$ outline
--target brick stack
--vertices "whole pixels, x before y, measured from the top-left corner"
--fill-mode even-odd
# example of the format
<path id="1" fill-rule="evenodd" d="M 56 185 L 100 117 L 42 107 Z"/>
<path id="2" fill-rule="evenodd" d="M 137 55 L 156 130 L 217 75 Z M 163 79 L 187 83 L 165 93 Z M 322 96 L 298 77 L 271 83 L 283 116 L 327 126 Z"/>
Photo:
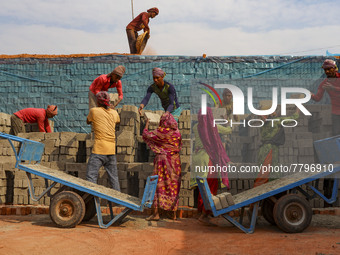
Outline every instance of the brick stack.
<path id="1" fill-rule="evenodd" d="M 191 123 L 190 110 L 183 110 L 179 118 L 178 124 L 182 137 L 182 148 L 180 152 L 181 162 L 181 169 L 182 173 L 181 188 L 180 195 L 179 206 L 194 206 L 194 198 L 193 191 L 190 187 L 190 175 L 191 153 L 191 138 L 190 140 L 191 132 Z"/>
<path id="2" fill-rule="evenodd" d="M 191 129 L 191 123 L 190 110 L 183 110 L 179 118 L 178 125 L 178 126 L 181 131 L 182 139 L 190 139 Z"/>
<path id="3" fill-rule="evenodd" d="M 142 198 L 147 177 L 153 174 L 153 154 L 141 139 L 141 131 L 144 125 L 135 106 L 124 106 L 118 110 L 121 120 L 117 134 L 117 143 L 118 173 L 122 192 Z M 21 137 L 45 143 L 45 148 L 41 164 L 71 174 L 80 178 L 86 179 L 86 163 L 90 155 L 94 140 L 93 134 L 86 134 L 70 132 L 52 133 L 32 133 L 20 134 Z M 301 114 L 296 128 L 286 128 L 286 144 L 279 147 L 280 163 L 286 165 L 293 163 L 314 163 L 313 141 L 318 136 L 323 138 L 329 134 L 329 116 L 322 112 L 331 110 L 327 107 L 308 106 L 313 110 L 313 114 L 319 112 L 319 118 L 314 119 L 322 126 L 315 131 L 317 125 L 312 122 L 311 117 L 305 117 Z M 10 145 L 7 140 L 0 140 L 0 202 L 10 204 L 37 204 L 29 200 L 26 175 L 23 171 L 14 169 L 14 154 Z M 238 170 L 241 165 L 256 165 L 258 150 L 260 144 L 259 129 L 253 128 L 244 129 L 237 125 L 231 135 L 231 148 L 228 153 L 232 162 L 241 162 L 236 164 Z M 183 146 L 181 152 L 182 172 L 179 206 L 194 206 L 194 191 L 190 189 L 190 159 L 191 155 L 190 122 L 190 112 L 184 110 L 179 120 L 179 125 L 182 136 Z M 230 192 L 234 195 L 248 189 L 252 188 L 254 184 L 255 174 L 229 174 L 230 184 Z M 33 180 L 36 195 L 40 194 L 45 188 L 45 182 L 42 178 L 33 176 Z M 106 172 L 102 167 L 99 172 L 98 184 L 109 186 Z M 313 207 L 321 207 L 326 206 L 320 198 L 314 198 L 310 202 Z M 37 203 L 40 204 L 49 205 L 49 198 L 44 198 Z M 317 187 L 323 193 L 323 180 L 319 180 Z M 150 130 L 157 128 L 158 123 L 150 123 Z M 150 111 L 151 113 L 161 115 L 163 111 Z M 307 186 L 303 188 L 310 194 L 311 190 Z M 226 191 L 223 187 L 218 193 Z M 14 143 L 16 150 L 19 144 Z M 335 205 L 339 206 L 339 200 Z M 53 188 L 52 193 L 57 189 Z"/>
<path id="4" fill-rule="evenodd" d="M 10 162 L 15 162 L 15 158 L 12 147 L 11 147 L 10 143 L 6 140 L 0 140 L 0 161 L 1 163 Z M 13 142 L 13 144 L 17 150 L 18 147 L 18 144 L 15 142 Z"/>
<path id="5" fill-rule="evenodd" d="M 315 197 L 309 200 L 309 204 L 314 208 L 323 208 L 325 204 L 325 201 L 321 198 L 319 196 L 315 196 Z M 319 179 L 318 181 L 314 181 L 310 183 L 313 186 L 323 194 L 324 194 L 323 187 L 324 189 L 324 179 Z M 302 189 L 306 191 L 310 196 L 313 196 L 315 194 L 313 190 L 305 184 L 303 186 L 302 184 Z M 334 204 L 334 206 L 338 206 L 336 205 Z"/>
<path id="6" fill-rule="evenodd" d="M 140 135 L 140 118 L 137 107 L 128 105 L 124 105 L 120 111 L 119 110 L 120 115 L 120 119 L 119 130 L 116 134 L 117 140 L 116 138 L 117 149 L 116 153 L 118 162 L 134 162 L 137 156 L 136 151 L 138 147 L 138 140 L 137 140 Z"/>
<path id="7" fill-rule="evenodd" d="M 118 163 L 117 165 L 119 177 L 121 192 L 129 194 L 138 197 L 142 198 L 147 178 L 147 177 L 152 175 L 153 171 L 153 163 L 145 163 L 136 162 L 132 163 Z"/>
<path id="8" fill-rule="evenodd" d="M 11 121 L 10 119 L 11 115 L 5 113 L 1 113 L 0 111 L 0 132 L 7 133 L 11 132 L 10 131 L 11 125 Z"/>
<path id="9" fill-rule="evenodd" d="M 194 205 L 194 190 L 192 189 L 190 189 L 190 177 L 191 175 L 189 171 L 189 164 L 184 164 L 182 162 L 182 164 L 181 185 L 179 203 L 179 206 L 188 206 L 193 207 Z"/>
<path id="10" fill-rule="evenodd" d="M 3 204 L 7 203 L 5 204 L 13 203 L 14 179 L 14 167 L 15 163 L 14 162 L 10 162 L 6 163 L 2 162 L 0 164 L 0 203 Z"/>
<path id="11" fill-rule="evenodd" d="M 313 140 L 318 140 L 326 138 L 331 136 L 331 132 L 332 128 L 331 123 L 332 123 L 331 116 L 331 105 L 307 105 L 306 108 L 311 112 L 312 116 L 309 117 L 307 121 L 308 121 L 308 129 L 313 135 Z"/>
<path id="12" fill-rule="evenodd" d="M 7 185 L 7 180 L 5 172 L 3 168 L 3 164 L 0 164 L 0 204 L 5 204 L 6 202 Z"/>
<path id="13" fill-rule="evenodd" d="M 25 128 L 26 132 L 39 132 L 39 128 L 37 123 L 25 123 Z M 53 133 L 54 130 L 54 121 L 53 121 L 49 119 L 48 122 L 49 120 L 49 124 Z"/>

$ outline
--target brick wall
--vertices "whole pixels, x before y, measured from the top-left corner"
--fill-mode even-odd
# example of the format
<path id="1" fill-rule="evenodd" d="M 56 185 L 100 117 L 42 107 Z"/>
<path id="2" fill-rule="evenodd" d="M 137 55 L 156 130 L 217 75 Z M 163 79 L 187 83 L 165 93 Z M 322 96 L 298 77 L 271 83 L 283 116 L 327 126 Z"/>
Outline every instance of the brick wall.
<path id="1" fill-rule="evenodd" d="M 89 132 L 90 128 L 86 124 L 86 116 L 88 112 L 88 89 L 94 79 L 99 75 L 108 73 L 118 65 L 126 65 L 126 72 L 122 80 L 123 84 L 124 98 L 121 104 L 138 106 L 145 94 L 147 88 L 152 82 L 152 68 L 157 67 L 163 68 L 167 74 L 165 79 L 174 84 L 178 93 L 180 103 L 183 109 L 190 109 L 191 94 L 190 89 L 194 80 L 204 79 L 212 82 L 220 80 L 232 80 L 251 76 L 272 78 L 292 78 L 296 79 L 305 78 L 318 79 L 323 73 L 321 65 L 325 57 L 309 57 L 309 58 L 281 56 L 231 57 L 209 57 L 205 58 L 185 56 L 139 56 L 105 55 L 104 56 L 82 57 L 70 57 L 36 58 L 32 57 L 20 58 L 0 58 L 0 112 L 11 114 L 18 110 L 29 107 L 44 108 L 49 104 L 55 104 L 59 106 L 59 114 L 55 119 L 55 131 Z M 162 109 L 158 98 L 153 95 L 146 109 L 153 110 L 158 110 Z M 255 86 L 261 96 L 270 98 L 271 92 L 266 84 Z M 314 84 L 304 84 L 304 87 L 308 88 Z"/>
<path id="2" fill-rule="evenodd" d="M 0 132 L 9 132 L 11 113 L 26 107 L 46 108 L 47 104 L 58 104 L 59 113 L 52 123 L 56 132 L 51 134 L 29 133 L 21 136 L 34 140 L 43 142 L 46 146 L 41 164 L 84 178 L 86 174 L 86 164 L 93 145 L 93 140 L 90 134 L 90 126 L 85 123 L 88 110 L 88 89 L 93 80 L 100 74 L 108 73 L 118 65 L 126 65 L 126 73 L 122 80 L 123 84 L 124 98 L 118 110 L 121 118 L 117 133 L 117 154 L 120 184 L 123 192 L 138 196 L 143 193 L 146 177 L 152 173 L 154 155 L 141 140 L 140 133 L 144 125 L 137 112 L 137 107 L 145 94 L 147 88 L 152 82 L 151 71 L 153 67 L 161 67 L 167 72 L 166 79 L 175 85 L 181 105 L 185 110 L 180 117 L 179 124 L 183 139 L 183 148 L 181 152 L 182 166 L 182 180 L 180 198 L 180 205 L 193 206 L 193 191 L 189 189 L 190 172 L 190 127 L 190 111 L 192 95 L 191 87 L 198 79 L 211 82 L 233 80 L 250 77 L 262 77 L 268 79 L 284 79 L 288 77 L 294 79 L 308 78 L 316 82 L 302 85 L 306 88 L 316 92 L 317 80 L 324 74 L 321 68 L 324 57 L 312 57 L 308 58 L 276 56 L 240 57 L 210 57 L 206 58 L 182 56 L 135 56 L 107 55 L 106 56 L 37 58 L 32 57 L 5 59 L 0 59 Z M 330 106 L 320 104 L 307 106 L 313 114 L 311 118 L 301 117 L 299 126 L 286 136 L 286 144 L 280 148 L 280 155 L 286 155 L 284 164 L 294 161 L 310 163 L 314 163 L 314 153 L 311 149 L 313 141 L 330 136 Z M 7 141 L 0 140 L 0 203 L 19 204 L 33 204 L 28 198 L 27 184 L 24 172 L 14 169 L 14 156 L 11 148 Z M 247 131 L 247 137 L 242 136 L 236 128 L 231 136 L 233 146 L 228 153 L 233 162 L 256 163 L 259 144 L 258 130 Z M 231 192 L 235 194 L 252 187 L 254 179 L 232 179 L 231 184 Z M 260 94 L 256 100 L 271 98 L 271 91 L 266 83 L 260 83 L 253 88 Z M 158 98 L 154 95 L 145 109 L 161 115 L 161 106 Z M 102 168 L 100 172 L 99 184 L 108 185 L 105 172 Z M 34 182 L 37 188 L 37 193 L 43 189 L 44 181 L 35 177 Z M 324 207 L 321 201 L 315 198 L 311 203 L 315 206 Z M 33 124 L 27 126 L 29 132 L 36 130 Z M 49 197 L 38 202 L 49 205 Z M 247 146 L 247 154 L 243 149 Z M 296 148 L 306 148 L 301 151 Z M 297 82 L 296 86 L 303 86 Z M 157 127 L 150 125 L 151 129 Z M 322 183 L 318 185 L 322 189 Z"/>

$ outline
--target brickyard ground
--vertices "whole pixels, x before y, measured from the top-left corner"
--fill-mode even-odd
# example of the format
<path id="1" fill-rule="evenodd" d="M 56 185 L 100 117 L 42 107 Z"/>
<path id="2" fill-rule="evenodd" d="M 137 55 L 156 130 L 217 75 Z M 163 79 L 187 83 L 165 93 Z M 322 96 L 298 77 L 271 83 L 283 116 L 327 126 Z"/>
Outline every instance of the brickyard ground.
<path id="1" fill-rule="evenodd" d="M 13 215 L 0 215 L 0 255 L 25 254 L 119 254 L 251 254 L 316 254 L 321 255 L 340 254 L 340 215 L 326 215 L 321 213 L 313 215 L 312 223 L 303 233 L 293 234 L 284 233 L 268 223 L 260 216 L 254 234 L 245 234 L 222 218 L 213 218 L 214 225 L 206 225 L 193 218 L 183 218 L 175 221 L 163 219 L 157 222 L 149 222 L 144 220 L 145 216 L 128 216 L 126 221 L 119 226 L 112 226 L 107 229 L 99 229 L 96 218 L 86 224 L 81 224 L 74 228 L 69 229 L 57 228 L 52 222 L 47 214 Z"/>

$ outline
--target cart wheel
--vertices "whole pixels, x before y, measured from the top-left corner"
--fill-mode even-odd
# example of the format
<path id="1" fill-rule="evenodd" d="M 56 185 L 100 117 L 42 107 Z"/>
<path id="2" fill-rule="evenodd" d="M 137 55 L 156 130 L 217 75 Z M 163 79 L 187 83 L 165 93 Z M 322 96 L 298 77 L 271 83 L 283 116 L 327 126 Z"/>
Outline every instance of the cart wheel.
<path id="1" fill-rule="evenodd" d="M 297 233 L 301 232 L 307 228 L 310 224 L 312 217 L 312 209 L 307 200 L 301 197 L 294 194 L 289 194 L 280 198 L 275 204 L 273 212 L 274 219 L 278 227 L 285 232 L 290 233 Z"/>
<path id="2" fill-rule="evenodd" d="M 64 191 L 57 194 L 52 198 L 50 206 L 50 216 L 53 222 L 60 227 L 65 228 L 70 228 L 74 227 L 81 222 L 84 216 L 85 212 L 85 204 L 83 200 L 77 193 L 70 191 Z"/>
<path id="3" fill-rule="evenodd" d="M 82 221 L 85 222 L 89 221 L 95 216 L 97 212 L 96 213 L 96 208 L 94 198 L 92 195 L 91 198 L 87 201 L 86 201 L 85 205 L 86 209 L 84 217 Z"/>
<path id="4" fill-rule="evenodd" d="M 262 216 L 264 217 L 266 221 L 270 223 L 272 225 L 276 225 L 276 223 L 273 216 L 273 212 L 275 203 L 271 200 L 269 199 L 265 199 L 261 207 Z"/>
<path id="5" fill-rule="evenodd" d="M 74 189 L 70 190 L 76 193 L 82 197 L 85 203 L 85 214 L 83 218 L 82 222 L 86 222 L 91 220 L 96 214 L 96 209 L 94 200 L 94 196 L 92 195 L 90 195 L 84 199 L 84 194 L 87 194 L 84 192 L 80 191 L 76 189 Z"/>

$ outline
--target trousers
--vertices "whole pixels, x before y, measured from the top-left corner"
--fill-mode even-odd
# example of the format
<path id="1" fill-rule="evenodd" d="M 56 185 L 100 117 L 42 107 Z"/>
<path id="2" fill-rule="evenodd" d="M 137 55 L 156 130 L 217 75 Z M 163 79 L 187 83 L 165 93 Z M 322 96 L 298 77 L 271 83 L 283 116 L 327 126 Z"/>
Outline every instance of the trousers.
<path id="1" fill-rule="evenodd" d="M 88 181 L 92 182 L 97 184 L 99 170 L 101 166 L 105 166 L 104 167 L 107 172 L 109 181 L 111 188 L 115 190 L 120 191 L 120 187 L 119 183 L 117 165 L 116 155 L 104 155 L 96 154 L 92 153 L 90 156 L 87 167 L 87 173 L 86 177 Z"/>
<path id="2" fill-rule="evenodd" d="M 126 30 L 126 31 L 129 44 L 130 52 L 132 54 L 137 54 L 137 50 L 136 45 L 138 34 L 136 31 L 129 29 Z"/>

